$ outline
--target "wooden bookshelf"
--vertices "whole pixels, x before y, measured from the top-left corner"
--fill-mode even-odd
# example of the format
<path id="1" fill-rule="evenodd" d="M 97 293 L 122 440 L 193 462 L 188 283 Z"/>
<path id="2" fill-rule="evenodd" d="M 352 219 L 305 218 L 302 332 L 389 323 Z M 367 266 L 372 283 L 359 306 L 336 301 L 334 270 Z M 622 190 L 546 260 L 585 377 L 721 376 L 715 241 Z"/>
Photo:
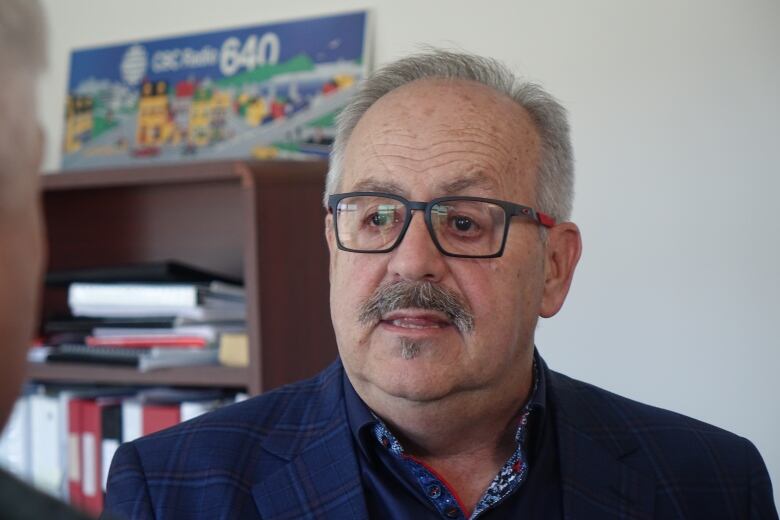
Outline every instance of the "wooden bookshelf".
<path id="1" fill-rule="evenodd" d="M 218 366 L 181 367 L 143 372 L 134 369 L 113 367 L 104 365 L 65 363 L 52 364 L 40 363 L 28 363 L 27 375 L 29 379 L 55 383 L 102 384 L 143 385 L 168 385 L 194 387 L 227 388 L 244 389 L 248 388 L 249 370 L 244 368 L 233 368 Z"/>
<path id="2" fill-rule="evenodd" d="M 243 279 L 247 290 L 250 365 L 246 370 L 221 367 L 188 367 L 142 373 L 122 368 L 66 364 L 28 365 L 29 379 L 41 381 L 123 384 L 159 384 L 245 388 L 251 395 L 315 374 L 335 358 L 336 352 L 328 305 L 328 257 L 323 228 L 324 212 L 321 201 L 327 164 L 323 162 L 240 162 L 233 161 L 49 174 L 43 177 L 43 202 L 47 225 L 50 270 L 64 270 L 157 261 L 175 260 Z M 63 288 L 46 288 L 42 317 L 63 312 L 66 308 L 66 294 Z"/>

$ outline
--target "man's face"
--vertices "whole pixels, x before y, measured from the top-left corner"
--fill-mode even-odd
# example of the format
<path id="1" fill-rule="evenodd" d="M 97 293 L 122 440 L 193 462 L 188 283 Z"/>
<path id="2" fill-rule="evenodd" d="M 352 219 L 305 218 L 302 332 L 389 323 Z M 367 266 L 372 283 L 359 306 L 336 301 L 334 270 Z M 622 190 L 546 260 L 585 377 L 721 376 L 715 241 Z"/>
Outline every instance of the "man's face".
<path id="1" fill-rule="evenodd" d="M 0 118 L 0 138 L 5 140 L 0 145 L 0 351 L 2 358 L 0 365 L 0 429 L 5 422 L 25 376 L 26 353 L 35 329 L 44 259 L 43 228 L 38 189 L 39 183 L 38 175 L 42 148 L 41 135 L 37 127 L 29 120 L 30 112 L 22 116 L 23 110 L 10 110 L 8 105 L 2 105 L 8 98 L 0 100 L 0 115 L 7 116 Z M 32 95 L 21 93 L 13 102 L 33 102 Z"/>
<path id="2" fill-rule="evenodd" d="M 358 391 L 422 402 L 436 400 L 460 392 L 504 387 L 528 363 L 533 346 L 533 333 L 545 293 L 545 247 L 537 226 L 530 219 L 512 218 L 504 254 L 500 258 L 466 259 L 443 256 L 433 244 L 420 212 L 415 212 L 403 241 L 392 252 L 376 254 L 353 253 L 337 250 L 331 216 L 326 220 L 328 242 L 330 247 L 331 311 L 340 354 L 347 373 Z M 540 154 L 540 139 L 528 114 L 510 99 L 474 82 L 426 80 L 409 84 L 384 96 L 368 110 L 356 127 L 346 148 L 340 192 L 377 191 L 394 193 L 410 200 L 425 201 L 444 195 L 465 195 L 505 200 L 534 207 L 535 197 L 535 176 Z M 381 284 L 400 282 L 430 282 L 454 294 L 468 309 L 474 318 L 472 331 L 460 331 L 441 314 L 417 308 L 406 308 L 374 323 L 360 323 L 360 309 Z M 405 342 L 420 346 L 410 357 Z"/>

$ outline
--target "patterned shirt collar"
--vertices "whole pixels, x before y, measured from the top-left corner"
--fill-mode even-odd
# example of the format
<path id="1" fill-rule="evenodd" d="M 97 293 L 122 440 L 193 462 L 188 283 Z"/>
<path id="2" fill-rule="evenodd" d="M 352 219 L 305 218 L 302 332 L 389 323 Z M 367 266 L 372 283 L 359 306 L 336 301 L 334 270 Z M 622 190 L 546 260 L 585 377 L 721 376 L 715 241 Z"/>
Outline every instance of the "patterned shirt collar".
<path id="1" fill-rule="evenodd" d="M 369 408 L 358 396 L 345 374 L 343 379 L 348 421 L 354 437 L 364 457 L 372 461 L 374 449 L 387 449 L 394 457 L 408 465 L 411 472 L 435 507 L 449 518 L 458 497 L 450 496 L 449 490 L 437 481 L 438 477 L 426 466 L 405 454 L 403 446 L 384 423 Z M 516 449 L 497 474 L 477 504 L 470 518 L 477 518 L 480 514 L 496 505 L 519 488 L 526 478 L 529 470 L 527 447 L 536 444 L 527 436 L 538 430 L 527 426 L 531 419 L 540 425 L 545 413 L 546 405 L 546 378 L 540 362 L 538 353 L 535 349 L 533 366 L 534 382 L 531 395 L 521 410 L 519 424 L 515 434 Z"/>

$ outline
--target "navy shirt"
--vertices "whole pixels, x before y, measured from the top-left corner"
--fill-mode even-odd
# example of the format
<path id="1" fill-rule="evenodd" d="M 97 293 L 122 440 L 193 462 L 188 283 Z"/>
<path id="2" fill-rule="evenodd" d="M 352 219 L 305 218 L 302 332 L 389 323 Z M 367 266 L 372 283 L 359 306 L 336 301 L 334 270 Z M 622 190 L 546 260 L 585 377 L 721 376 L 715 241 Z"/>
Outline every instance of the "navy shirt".
<path id="1" fill-rule="evenodd" d="M 356 444 L 364 494 L 370 518 L 375 519 L 441 518 L 448 519 L 465 519 L 468 514 L 473 518 L 492 520 L 503 518 L 562 518 L 561 491 L 554 414 L 547 400 L 546 383 L 543 370 L 535 369 L 535 380 L 532 395 L 521 411 L 521 424 L 516 434 L 517 449 L 498 474 L 473 512 L 465 511 L 457 496 L 457 490 L 451 490 L 432 468 L 406 454 L 398 441 L 381 420 L 377 418 L 357 394 L 346 376 L 343 379 L 348 421 Z"/>

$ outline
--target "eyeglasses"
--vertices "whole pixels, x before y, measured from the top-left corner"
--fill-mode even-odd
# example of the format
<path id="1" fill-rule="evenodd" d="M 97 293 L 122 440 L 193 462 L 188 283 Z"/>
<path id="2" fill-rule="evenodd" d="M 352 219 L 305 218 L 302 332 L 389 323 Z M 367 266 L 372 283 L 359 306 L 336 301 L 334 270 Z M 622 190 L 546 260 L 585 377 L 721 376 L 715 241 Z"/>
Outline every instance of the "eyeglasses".
<path id="1" fill-rule="evenodd" d="M 503 255 L 511 217 L 520 216 L 528 218 L 545 227 L 556 226 L 553 218 L 532 208 L 504 201 L 478 197 L 454 196 L 436 198 L 428 202 L 411 201 L 394 194 L 371 192 L 352 192 L 330 195 L 328 199 L 329 212 L 333 215 L 338 248 L 346 251 L 362 253 L 383 253 L 391 251 L 400 244 L 410 224 L 413 211 L 424 211 L 424 220 L 434 244 L 443 255 L 464 258 L 493 258 Z"/>

